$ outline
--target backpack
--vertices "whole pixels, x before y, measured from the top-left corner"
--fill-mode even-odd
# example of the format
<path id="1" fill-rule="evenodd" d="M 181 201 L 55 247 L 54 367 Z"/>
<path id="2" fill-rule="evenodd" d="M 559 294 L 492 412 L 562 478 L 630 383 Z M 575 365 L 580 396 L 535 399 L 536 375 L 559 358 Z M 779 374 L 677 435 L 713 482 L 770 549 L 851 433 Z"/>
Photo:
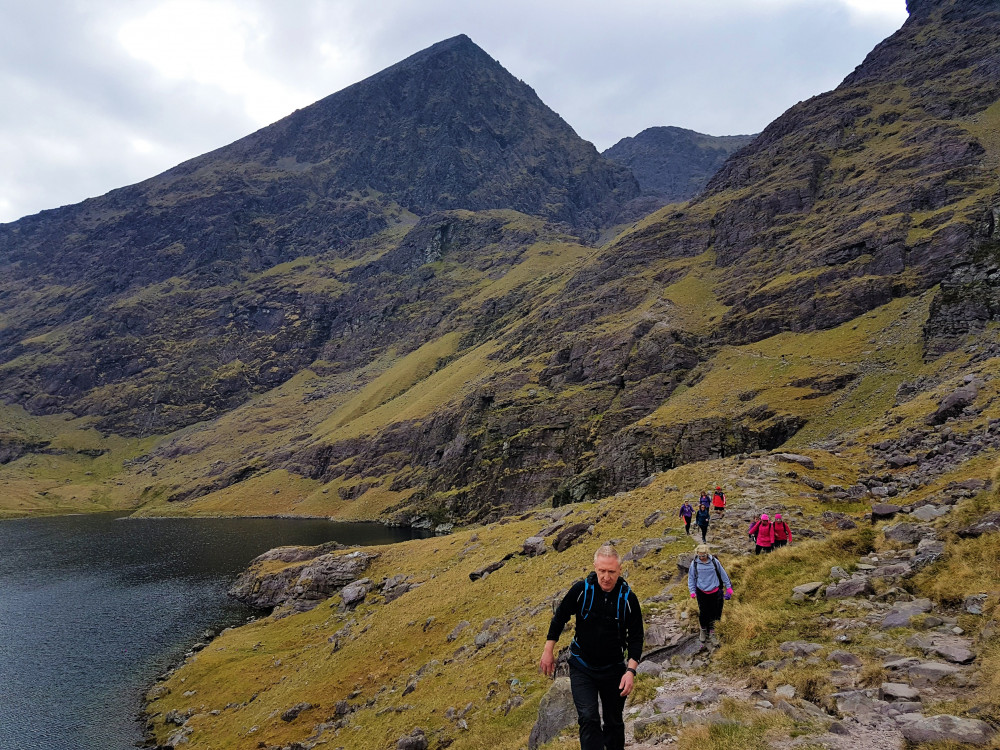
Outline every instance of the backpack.
<path id="1" fill-rule="evenodd" d="M 712 554 L 711 559 L 717 575 L 720 591 L 724 586 L 724 582 L 720 565 L 716 557 Z M 691 563 L 692 568 L 697 562 L 697 556 Z"/>
<path id="2" fill-rule="evenodd" d="M 580 605 L 579 615 L 585 620 L 589 616 L 596 593 L 596 576 L 588 575 L 584 580 L 584 590 L 578 598 Z M 631 592 L 630 585 L 622 578 L 616 605 L 616 619 L 619 623 L 619 628 L 630 608 L 628 597 Z"/>
<path id="3" fill-rule="evenodd" d="M 627 646 L 624 623 L 626 616 L 630 610 L 628 599 L 632 589 L 622 577 L 616 604 L 616 619 L 621 647 L 625 650 Z M 582 619 L 586 620 L 591 611 L 597 587 L 596 580 L 596 575 L 592 573 L 584 579 L 584 588 L 577 600 L 580 605 L 578 614 Z"/>

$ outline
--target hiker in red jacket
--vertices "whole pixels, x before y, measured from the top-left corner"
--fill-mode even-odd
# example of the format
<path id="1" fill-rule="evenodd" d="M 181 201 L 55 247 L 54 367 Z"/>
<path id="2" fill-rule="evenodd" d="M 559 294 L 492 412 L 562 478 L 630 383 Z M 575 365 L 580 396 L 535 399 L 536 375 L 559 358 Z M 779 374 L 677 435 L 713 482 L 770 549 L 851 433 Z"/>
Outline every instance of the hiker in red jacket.
<path id="1" fill-rule="evenodd" d="M 719 515 L 720 519 L 724 513 L 726 505 L 726 499 L 725 494 L 720 486 L 716 486 L 712 501 L 713 510 Z"/>
<path id="2" fill-rule="evenodd" d="M 774 535 L 774 539 L 773 548 L 776 549 L 784 546 L 792 541 L 792 534 L 787 523 L 782 520 L 782 515 L 776 513 L 774 517 L 773 527 Z"/>
<path id="3" fill-rule="evenodd" d="M 755 554 L 759 555 L 762 552 L 771 552 L 774 542 L 774 528 L 767 514 L 762 514 L 759 520 L 754 523 L 748 530 L 748 534 L 755 543 L 756 547 Z"/>

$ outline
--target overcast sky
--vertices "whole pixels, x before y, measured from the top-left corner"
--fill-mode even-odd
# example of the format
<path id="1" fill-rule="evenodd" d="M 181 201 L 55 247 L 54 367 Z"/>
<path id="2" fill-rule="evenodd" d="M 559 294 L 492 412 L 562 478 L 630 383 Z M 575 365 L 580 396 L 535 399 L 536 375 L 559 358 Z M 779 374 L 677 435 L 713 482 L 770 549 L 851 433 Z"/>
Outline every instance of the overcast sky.
<path id="1" fill-rule="evenodd" d="M 186 159 L 227 144 L 442 39 L 464 33 L 530 86 L 582 136 L 602 150 L 650 126 L 675 125 L 714 135 L 756 133 L 794 103 L 833 88 L 906 19 L 904 0 L 397 0 L 0 0 L 0 222 L 81 200 L 150 177 Z"/>

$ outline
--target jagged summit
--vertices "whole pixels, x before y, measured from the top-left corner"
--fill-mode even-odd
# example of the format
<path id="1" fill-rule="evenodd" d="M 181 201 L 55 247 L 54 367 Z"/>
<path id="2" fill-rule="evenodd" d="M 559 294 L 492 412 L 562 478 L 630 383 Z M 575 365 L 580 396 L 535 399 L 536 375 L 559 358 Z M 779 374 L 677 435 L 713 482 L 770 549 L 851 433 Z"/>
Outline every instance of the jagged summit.
<path id="1" fill-rule="evenodd" d="M 275 165 L 284 159 L 295 159 L 298 166 L 323 167 L 344 189 L 376 189 L 417 213 L 446 209 L 512 208 L 590 229 L 610 223 L 622 203 L 638 195 L 638 188 L 628 171 L 607 162 L 524 83 L 515 78 L 468 37 L 461 35 L 439 42 L 208 157 Z"/>

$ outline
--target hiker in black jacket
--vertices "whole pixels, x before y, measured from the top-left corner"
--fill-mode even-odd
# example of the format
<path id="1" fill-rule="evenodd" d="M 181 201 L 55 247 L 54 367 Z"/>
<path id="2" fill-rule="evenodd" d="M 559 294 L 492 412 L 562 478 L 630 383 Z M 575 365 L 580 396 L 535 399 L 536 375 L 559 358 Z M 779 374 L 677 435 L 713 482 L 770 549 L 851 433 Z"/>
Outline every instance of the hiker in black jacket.
<path id="1" fill-rule="evenodd" d="M 575 637 L 570 646 L 569 666 L 572 693 L 578 716 L 581 750 L 623 750 L 625 739 L 623 713 L 625 699 L 632 690 L 643 643 L 643 626 L 639 600 L 621 576 L 621 560 L 616 548 L 606 543 L 595 552 L 594 570 L 586 579 L 575 583 L 560 603 L 552 618 L 540 663 L 540 670 L 549 677 L 555 673 L 554 647 L 570 617 L 576 615 Z M 601 713 L 597 710 L 600 699 Z"/>

